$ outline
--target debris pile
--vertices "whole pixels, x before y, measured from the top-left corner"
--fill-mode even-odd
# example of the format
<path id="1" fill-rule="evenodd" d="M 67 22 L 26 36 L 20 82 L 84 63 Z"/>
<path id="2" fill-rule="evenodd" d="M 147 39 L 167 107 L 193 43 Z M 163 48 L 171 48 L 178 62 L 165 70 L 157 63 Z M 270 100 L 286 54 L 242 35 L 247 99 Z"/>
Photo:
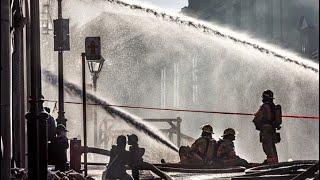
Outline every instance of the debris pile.
<path id="1" fill-rule="evenodd" d="M 94 180 L 93 178 L 89 177 L 84 177 L 83 175 L 72 170 L 68 170 L 70 171 L 63 172 L 57 171 L 58 172 L 48 171 L 48 180 Z"/>
<path id="2" fill-rule="evenodd" d="M 75 170 L 71 170 L 64 172 L 56 171 L 52 171 L 48 170 L 47 179 L 50 180 L 94 180 L 93 178 L 89 177 L 85 177 L 81 174 L 74 171 Z M 11 171 L 11 175 L 12 179 L 17 180 L 28 180 L 28 174 L 27 170 L 20 168 L 12 168 Z"/>

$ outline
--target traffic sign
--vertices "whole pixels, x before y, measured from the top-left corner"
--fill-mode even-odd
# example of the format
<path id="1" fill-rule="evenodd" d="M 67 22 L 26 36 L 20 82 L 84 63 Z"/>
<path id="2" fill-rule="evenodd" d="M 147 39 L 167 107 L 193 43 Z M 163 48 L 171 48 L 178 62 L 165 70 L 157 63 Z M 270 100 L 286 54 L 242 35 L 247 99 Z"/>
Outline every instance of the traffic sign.
<path id="1" fill-rule="evenodd" d="M 69 31 L 69 19 L 57 19 L 55 20 L 54 21 L 54 51 L 68 51 L 70 50 Z"/>
<path id="2" fill-rule="evenodd" d="M 101 42 L 100 37 L 86 37 L 85 42 L 85 49 L 86 59 L 89 60 L 100 60 L 101 58 Z"/>

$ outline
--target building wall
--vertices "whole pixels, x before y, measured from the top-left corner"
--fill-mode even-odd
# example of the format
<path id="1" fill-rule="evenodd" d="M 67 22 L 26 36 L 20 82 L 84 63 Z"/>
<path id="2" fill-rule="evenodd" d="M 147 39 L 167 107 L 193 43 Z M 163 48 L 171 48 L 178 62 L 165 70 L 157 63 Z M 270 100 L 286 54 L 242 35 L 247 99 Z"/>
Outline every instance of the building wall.
<path id="1" fill-rule="evenodd" d="M 301 51 L 301 40 L 300 42 L 301 33 L 299 30 L 298 23 L 301 16 L 306 16 L 309 21 L 309 23 L 313 30 L 309 32 L 310 36 L 315 37 L 319 37 L 319 19 L 318 15 L 319 9 L 312 7 L 312 4 L 306 5 L 300 0 L 223 0 L 225 1 L 217 0 L 207 1 L 189 0 L 189 6 L 183 8 L 182 12 L 188 15 L 196 17 L 205 20 L 214 22 L 225 26 L 229 26 L 238 31 L 242 31 L 247 32 L 254 37 L 262 39 L 267 42 L 279 45 L 299 53 L 304 56 L 312 59 L 312 53 L 319 50 L 319 40 L 314 38 L 309 43 L 309 50 L 306 54 Z M 316 6 L 318 1 L 309 0 Z"/>

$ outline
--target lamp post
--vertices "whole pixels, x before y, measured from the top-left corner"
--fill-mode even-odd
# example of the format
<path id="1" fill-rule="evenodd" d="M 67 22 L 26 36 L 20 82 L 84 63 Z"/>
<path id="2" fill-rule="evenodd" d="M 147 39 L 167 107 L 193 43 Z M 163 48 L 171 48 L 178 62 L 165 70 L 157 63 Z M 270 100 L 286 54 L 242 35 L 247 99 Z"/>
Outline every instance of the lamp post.
<path id="1" fill-rule="evenodd" d="M 84 149 L 85 147 L 84 156 L 84 171 L 86 176 L 87 174 L 87 138 L 86 133 L 87 135 L 86 110 L 86 98 L 85 77 L 85 61 L 87 60 L 90 72 L 91 72 L 93 76 L 94 90 L 96 90 L 96 83 L 99 73 L 100 72 L 102 68 L 103 62 L 104 61 L 101 55 L 101 42 L 100 37 L 86 37 L 85 40 L 85 53 L 82 53 L 82 75 L 83 83 L 82 81 L 83 87 L 83 121 L 84 141 Z M 96 122 L 96 120 L 94 125 L 96 129 L 97 126 Z M 96 141 L 96 131 L 95 133 L 95 143 Z"/>
<path id="2" fill-rule="evenodd" d="M 62 124 L 66 126 L 66 122 L 64 108 L 64 96 L 63 79 L 63 52 L 64 51 L 60 50 L 58 52 L 58 81 L 59 101 L 59 105 L 58 118 L 57 120 L 58 124 Z M 63 0 L 58 0 L 58 19 L 62 19 L 62 12 L 61 1 Z"/>
<path id="3" fill-rule="evenodd" d="M 48 115 L 43 108 L 43 101 L 41 81 L 41 71 L 40 48 L 40 30 L 39 7 L 39 0 L 30 1 L 30 67 L 30 100 L 29 102 L 30 106 L 28 113 L 26 114 L 27 124 L 28 160 L 28 179 L 37 180 L 47 180 L 47 140 L 46 129 L 47 125 L 46 122 Z"/>
<path id="4" fill-rule="evenodd" d="M 59 108 L 57 122 L 58 124 L 62 124 L 66 126 L 66 121 L 64 109 L 64 93 L 63 66 L 63 51 L 68 51 L 70 50 L 69 37 L 69 19 L 63 19 L 62 16 L 62 0 L 58 0 L 58 19 L 54 20 L 54 51 L 58 51 L 58 82 L 59 100 Z"/>
<path id="5" fill-rule="evenodd" d="M 0 56 L 1 57 L 0 66 L 0 105 L 1 103 L 0 110 L 0 127 L 1 141 L 0 139 L 1 147 L 1 157 L 0 166 L 1 164 L 0 173 L 0 179 L 10 179 L 10 174 L 11 162 L 10 164 L 11 156 L 11 142 L 10 138 L 11 130 L 10 122 L 11 120 L 10 115 L 11 107 L 10 98 L 10 94 L 12 90 L 10 86 L 11 78 L 11 58 L 10 45 L 11 37 L 10 28 L 11 0 L 0 0 L 1 8 L 1 18 L 0 22 L 1 26 Z"/>
<path id="6" fill-rule="evenodd" d="M 93 60 L 87 61 L 88 63 L 89 70 L 92 76 L 93 87 L 93 91 L 96 92 L 97 88 L 97 80 L 101 71 L 104 61 L 104 59 L 101 55 L 101 58 L 97 60 Z M 97 142 L 98 138 L 97 133 L 97 115 L 96 106 L 94 106 L 93 110 L 94 128 L 94 146 L 97 147 Z"/>

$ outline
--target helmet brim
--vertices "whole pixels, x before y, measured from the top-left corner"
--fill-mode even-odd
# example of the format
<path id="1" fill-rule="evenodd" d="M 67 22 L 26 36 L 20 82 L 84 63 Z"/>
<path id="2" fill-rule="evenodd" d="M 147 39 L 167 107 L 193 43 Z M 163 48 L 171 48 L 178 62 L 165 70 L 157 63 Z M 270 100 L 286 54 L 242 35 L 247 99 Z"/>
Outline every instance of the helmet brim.
<path id="1" fill-rule="evenodd" d="M 237 135 L 229 134 L 225 134 L 220 137 L 225 137 L 231 135 L 235 136 Z"/>
<path id="2" fill-rule="evenodd" d="M 235 131 L 235 134 L 224 134 L 220 137 L 226 137 L 224 136 L 232 135 L 236 136 L 240 134 L 239 133 L 238 131 Z"/>
<path id="3" fill-rule="evenodd" d="M 276 98 L 272 97 L 261 96 L 261 98 L 265 98 L 274 99 Z"/>
<path id="4" fill-rule="evenodd" d="M 212 134 L 216 134 L 213 132 L 211 132 L 203 130 L 200 128 L 203 132 L 211 133 Z"/>

